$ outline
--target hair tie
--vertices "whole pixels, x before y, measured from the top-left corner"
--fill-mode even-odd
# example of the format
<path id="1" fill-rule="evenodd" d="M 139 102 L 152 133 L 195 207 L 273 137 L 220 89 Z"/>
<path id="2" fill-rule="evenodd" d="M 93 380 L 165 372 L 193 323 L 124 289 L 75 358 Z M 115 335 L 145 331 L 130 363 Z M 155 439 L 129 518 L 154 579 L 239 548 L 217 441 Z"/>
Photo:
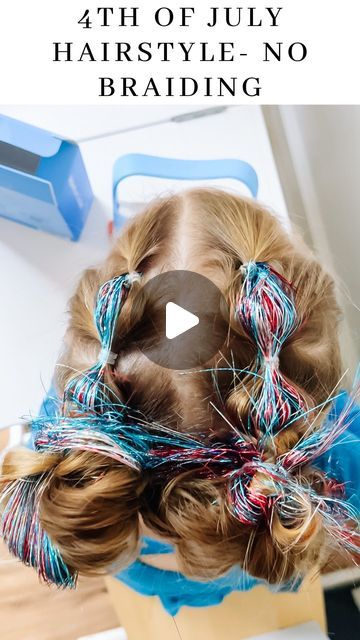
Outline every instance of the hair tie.
<path id="1" fill-rule="evenodd" d="M 114 366 L 117 358 L 118 354 L 112 351 L 108 351 L 106 348 L 102 348 L 99 355 L 99 363 L 103 363 L 101 364 L 106 365 Z"/>
<path id="2" fill-rule="evenodd" d="M 133 271 L 134 272 L 129 272 L 127 275 L 127 280 L 130 285 L 134 284 L 136 282 L 141 282 L 142 276 L 139 272 Z"/>
<path id="3" fill-rule="evenodd" d="M 249 264 L 249 262 L 245 262 L 247 263 L 242 263 L 242 264 L 239 268 L 239 270 L 242 276 L 245 277 L 246 275 Z"/>
<path id="4" fill-rule="evenodd" d="M 268 355 L 263 358 L 264 364 L 265 364 L 270 367 L 277 369 L 279 368 L 279 358 L 278 354 L 270 354 L 272 355 Z"/>

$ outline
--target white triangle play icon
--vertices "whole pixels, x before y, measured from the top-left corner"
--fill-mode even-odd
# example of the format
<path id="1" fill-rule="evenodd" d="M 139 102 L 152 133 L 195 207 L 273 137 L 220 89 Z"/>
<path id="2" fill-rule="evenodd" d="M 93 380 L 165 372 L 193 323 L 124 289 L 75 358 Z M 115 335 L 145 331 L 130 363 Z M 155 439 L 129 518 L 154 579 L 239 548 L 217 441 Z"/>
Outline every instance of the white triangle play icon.
<path id="1" fill-rule="evenodd" d="M 180 335 L 199 324 L 199 318 L 182 307 L 172 302 L 168 302 L 166 305 L 166 337 L 170 340 Z"/>

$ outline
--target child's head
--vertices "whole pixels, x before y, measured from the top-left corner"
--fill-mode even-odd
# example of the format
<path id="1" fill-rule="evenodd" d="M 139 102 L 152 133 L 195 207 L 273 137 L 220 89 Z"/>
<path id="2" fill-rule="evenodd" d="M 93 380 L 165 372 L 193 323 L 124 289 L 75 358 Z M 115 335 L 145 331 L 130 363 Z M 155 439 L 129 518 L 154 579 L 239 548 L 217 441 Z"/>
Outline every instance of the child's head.
<path id="1" fill-rule="evenodd" d="M 136 422 L 146 434 L 153 429 L 169 438 L 168 444 L 150 448 L 145 455 L 159 461 L 155 465 L 127 464 L 127 460 L 107 455 L 111 443 L 103 438 L 95 445 L 85 446 L 76 433 L 67 436 L 67 446 L 56 446 L 56 438 L 41 452 L 9 452 L 2 468 L 6 483 L 28 476 L 39 478 L 38 506 L 41 524 L 72 571 L 93 572 L 113 564 L 125 566 L 138 555 L 141 522 L 174 544 L 181 570 L 188 576 L 212 580 L 238 563 L 252 575 L 275 583 L 287 580 L 316 562 L 327 536 L 322 514 L 324 508 L 312 497 L 329 495 L 330 483 L 306 463 L 312 459 L 307 448 L 302 462 L 297 447 L 323 423 L 329 404 L 324 404 L 341 378 L 337 327 L 339 315 L 332 279 L 296 238 L 289 235 L 275 217 L 255 203 L 221 191 L 197 189 L 154 202 L 123 231 L 103 265 L 85 271 L 70 304 L 70 320 L 60 365 L 56 370 L 58 392 L 69 400 L 83 398 L 78 373 L 96 370 L 103 345 L 97 300 L 100 289 L 112 328 L 105 361 L 101 364 L 102 406 L 82 400 L 82 408 L 68 401 L 64 408 L 73 419 L 126 406 L 126 427 Z M 155 340 L 156 321 L 164 305 L 160 294 L 149 302 L 141 295 L 144 284 L 159 273 L 181 269 L 199 273 L 214 282 L 229 305 L 230 323 L 227 341 L 207 366 L 185 372 L 162 368 L 143 355 L 143 348 Z M 194 437 L 192 447 L 182 449 L 170 443 L 173 431 Z M 141 274 L 141 278 L 132 276 L 116 280 L 122 274 Z M 100 288 L 109 280 L 114 290 Z"/>

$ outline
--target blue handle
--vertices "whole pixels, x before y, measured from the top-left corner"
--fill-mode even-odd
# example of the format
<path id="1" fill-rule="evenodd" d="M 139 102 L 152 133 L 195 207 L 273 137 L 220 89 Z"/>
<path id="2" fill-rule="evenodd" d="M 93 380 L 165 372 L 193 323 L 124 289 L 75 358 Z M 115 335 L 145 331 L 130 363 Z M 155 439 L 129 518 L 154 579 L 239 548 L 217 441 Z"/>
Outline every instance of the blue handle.
<path id="1" fill-rule="evenodd" d="M 180 160 L 141 154 L 126 154 L 118 159 L 114 165 L 113 178 L 113 199 L 115 211 L 113 218 L 117 219 L 116 194 L 118 184 L 127 177 L 138 175 L 183 180 L 194 180 L 228 178 L 236 179 L 244 183 L 249 189 L 254 198 L 258 192 L 258 177 L 252 166 L 244 161 L 233 159 L 209 160 Z"/>

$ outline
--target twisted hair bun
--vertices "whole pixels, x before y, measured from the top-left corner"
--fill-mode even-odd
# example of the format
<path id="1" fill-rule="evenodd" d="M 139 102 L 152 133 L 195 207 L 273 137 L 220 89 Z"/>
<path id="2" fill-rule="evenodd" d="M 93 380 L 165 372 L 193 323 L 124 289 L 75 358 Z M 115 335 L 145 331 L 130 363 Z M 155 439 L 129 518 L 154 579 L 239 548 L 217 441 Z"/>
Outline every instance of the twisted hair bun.
<path id="1" fill-rule="evenodd" d="M 241 523 L 235 516 L 228 498 L 228 487 L 225 481 L 201 479 L 195 474 L 186 473 L 175 476 L 163 489 L 157 507 L 152 503 L 150 508 L 142 511 L 146 525 L 175 544 L 180 571 L 194 579 L 206 581 L 218 578 L 226 574 L 233 566 L 238 565 L 252 576 L 274 584 L 279 584 L 303 573 L 318 560 L 324 536 L 321 526 L 321 520 L 310 501 L 302 496 L 294 499 L 292 507 L 293 515 L 292 519 L 283 520 L 280 512 L 274 507 L 270 524 L 261 521 L 256 527 Z M 264 495 L 269 488 L 259 473 L 255 480 L 259 494 Z"/>
<path id="2" fill-rule="evenodd" d="M 2 466 L 2 482 L 8 482 L 23 477 L 41 476 L 44 485 L 39 504 L 40 523 L 60 551 L 63 559 L 71 570 L 85 574 L 94 574 L 109 568 L 115 562 L 124 567 L 137 557 L 139 542 L 139 524 L 138 515 L 141 493 L 144 487 L 144 481 L 139 472 L 112 461 L 105 457 L 87 452 L 70 452 L 66 456 L 45 454 L 26 450 L 14 450 L 7 453 Z"/>

